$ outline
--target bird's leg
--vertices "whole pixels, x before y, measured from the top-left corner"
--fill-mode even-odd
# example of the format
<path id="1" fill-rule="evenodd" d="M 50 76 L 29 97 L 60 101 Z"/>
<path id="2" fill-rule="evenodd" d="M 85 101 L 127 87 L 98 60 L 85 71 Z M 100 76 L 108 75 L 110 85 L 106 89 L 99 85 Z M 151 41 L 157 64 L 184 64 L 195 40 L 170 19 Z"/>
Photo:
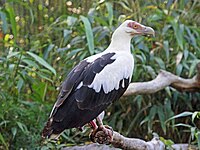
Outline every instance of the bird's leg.
<path id="1" fill-rule="evenodd" d="M 98 127 L 95 121 L 93 120 L 89 122 L 89 124 L 93 130 L 90 134 L 90 138 L 93 143 L 95 143 L 94 136 L 96 135 L 93 133 L 96 133 L 98 129 Z"/>
<path id="2" fill-rule="evenodd" d="M 96 130 L 98 127 L 95 121 L 93 120 L 91 121 L 90 121 L 89 125 L 91 126 L 93 130 Z"/>
<path id="3" fill-rule="evenodd" d="M 110 137 L 111 138 L 113 134 L 113 130 L 112 127 L 111 127 L 107 125 L 103 125 L 103 123 L 100 117 L 97 117 L 96 119 L 98 126 L 101 130 L 105 132 L 105 134 L 109 135 Z"/>
<path id="4" fill-rule="evenodd" d="M 113 139 L 113 132 L 112 128 L 106 125 L 104 126 L 102 121 L 100 117 L 98 116 L 96 119 L 96 123 L 93 121 L 97 127 L 98 128 L 93 129 L 92 133 L 90 134 L 90 138 L 93 142 L 97 143 L 96 142 L 100 144 L 110 144 L 110 143 Z M 90 123 L 91 125 L 91 122 Z"/>

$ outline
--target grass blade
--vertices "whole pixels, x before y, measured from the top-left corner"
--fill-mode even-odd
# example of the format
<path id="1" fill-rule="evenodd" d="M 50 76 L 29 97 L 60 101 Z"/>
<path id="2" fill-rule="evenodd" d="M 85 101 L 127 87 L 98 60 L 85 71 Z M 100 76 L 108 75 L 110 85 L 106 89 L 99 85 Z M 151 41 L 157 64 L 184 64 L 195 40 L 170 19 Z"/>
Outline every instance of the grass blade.
<path id="1" fill-rule="evenodd" d="M 86 35 L 87 40 L 89 49 L 90 55 L 94 54 L 94 41 L 93 34 L 90 22 L 89 22 L 88 18 L 84 17 L 85 16 L 80 16 L 80 17 L 84 24 Z"/>
<path id="2" fill-rule="evenodd" d="M 108 11 L 109 25 L 112 26 L 113 18 L 113 8 L 111 3 L 110 2 L 106 2 L 106 6 Z"/>
<path id="3" fill-rule="evenodd" d="M 7 4 L 6 9 L 9 15 L 9 19 L 11 24 L 12 32 L 14 36 L 14 40 L 16 43 L 17 35 L 17 28 L 15 27 L 17 27 L 15 19 L 15 13 L 13 7 L 12 8 L 9 4 L 8 6 Z"/>
<path id="4" fill-rule="evenodd" d="M 56 73 L 55 69 L 51 66 L 42 58 L 35 54 L 31 52 L 27 52 L 27 54 L 34 58 L 35 60 L 36 61 L 46 68 L 50 70 L 55 76 L 56 74 Z"/>
<path id="5" fill-rule="evenodd" d="M 167 122 L 174 119 L 182 117 L 190 116 L 194 113 L 190 112 L 186 112 L 188 111 L 181 113 L 170 118 L 165 122 Z"/>
<path id="6" fill-rule="evenodd" d="M 200 150 L 200 132 L 197 132 L 197 137 L 198 147 Z"/>
<path id="7" fill-rule="evenodd" d="M 8 150 L 8 146 L 4 139 L 4 138 L 0 132 L 0 140 L 3 144 L 5 146 L 6 150 Z"/>
<path id="8" fill-rule="evenodd" d="M 174 19 L 171 23 L 174 31 L 175 36 L 179 46 L 181 49 L 182 50 L 183 50 L 184 42 L 184 37 L 183 39 L 184 35 L 183 37 L 184 29 L 184 25 L 182 24 L 178 25 L 178 24 Z"/>

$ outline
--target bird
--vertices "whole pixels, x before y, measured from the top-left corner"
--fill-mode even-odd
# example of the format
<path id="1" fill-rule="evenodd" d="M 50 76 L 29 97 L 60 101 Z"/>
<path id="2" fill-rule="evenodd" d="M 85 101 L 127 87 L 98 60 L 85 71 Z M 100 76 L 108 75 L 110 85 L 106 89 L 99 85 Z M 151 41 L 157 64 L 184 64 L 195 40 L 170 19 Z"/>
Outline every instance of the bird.
<path id="1" fill-rule="evenodd" d="M 77 64 L 69 73 L 66 78 L 61 85 L 59 94 L 44 128 L 42 132 L 42 138 L 57 139 L 60 135 L 65 129 L 76 128 L 80 128 L 89 123 L 95 132 L 99 128 L 103 129 L 106 133 L 111 134 L 105 130 L 109 129 L 103 125 L 102 121 L 99 116 L 106 108 L 121 97 L 128 87 L 132 77 L 134 66 L 134 59 L 131 53 L 131 40 L 134 36 L 147 35 L 155 35 L 153 28 L 143 25 L 135 21 L 131 20 L 126 20 L 113 32 L 110 44 L 103 52 L 90 56 L 84 59 Z"/>

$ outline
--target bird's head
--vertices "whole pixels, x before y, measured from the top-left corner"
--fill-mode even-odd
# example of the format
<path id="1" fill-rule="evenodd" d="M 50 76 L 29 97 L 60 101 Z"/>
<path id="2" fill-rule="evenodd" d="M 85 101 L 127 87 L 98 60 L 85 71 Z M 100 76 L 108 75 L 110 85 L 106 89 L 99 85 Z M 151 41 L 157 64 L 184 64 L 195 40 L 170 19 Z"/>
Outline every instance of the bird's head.
<path id="1" fill-rule="evenodd" d="M 127 20 L 121 24 L 116 30 L 115 32 L 118 33 L 132 37 L 136 35 L 151 35 L 155 36 L 155 31 L 150 27 L 145 26 L 135 21 L 129 20 Z"/>

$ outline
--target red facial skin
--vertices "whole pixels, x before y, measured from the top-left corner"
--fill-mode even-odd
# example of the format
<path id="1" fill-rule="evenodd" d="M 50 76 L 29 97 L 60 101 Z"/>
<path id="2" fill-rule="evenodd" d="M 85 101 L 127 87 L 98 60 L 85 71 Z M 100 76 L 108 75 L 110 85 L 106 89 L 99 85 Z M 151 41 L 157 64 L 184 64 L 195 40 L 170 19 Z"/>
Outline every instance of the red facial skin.
<path id="1" fill-rule="evenodd" d="M 129 23 L 128 24 L 127 26 L 135 30 L 136 32 L 135 33 L 131 33 L 131 36 L 138 35 L 145 35 L 145 32 L 144 34 L 146 27 L 146 26 L 140 24 L 140 23 L 134 21 Z"/>
<path id="2" fill-rule="evenodd" d="M 134 21 L 129 23 L 128 22 L 128 27 L 129 27 L 136 30 L 143 30 L 143 26 L 140 24 Z"/>

